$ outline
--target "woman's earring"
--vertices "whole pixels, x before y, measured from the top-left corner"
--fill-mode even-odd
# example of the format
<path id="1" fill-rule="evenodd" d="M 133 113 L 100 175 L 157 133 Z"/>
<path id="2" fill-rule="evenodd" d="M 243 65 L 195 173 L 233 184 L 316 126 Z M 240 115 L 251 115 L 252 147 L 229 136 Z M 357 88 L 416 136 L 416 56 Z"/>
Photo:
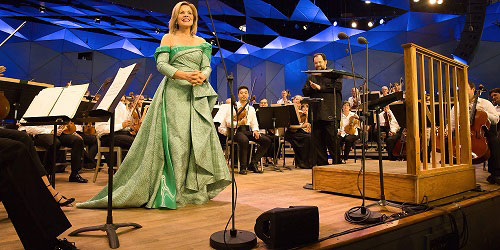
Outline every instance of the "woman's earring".
<path id="1" fill-rule="evenodd" d="M 177 29 L 179 29 L 179 26 L 177 22 L 175 25 L 176 30 Z"/>

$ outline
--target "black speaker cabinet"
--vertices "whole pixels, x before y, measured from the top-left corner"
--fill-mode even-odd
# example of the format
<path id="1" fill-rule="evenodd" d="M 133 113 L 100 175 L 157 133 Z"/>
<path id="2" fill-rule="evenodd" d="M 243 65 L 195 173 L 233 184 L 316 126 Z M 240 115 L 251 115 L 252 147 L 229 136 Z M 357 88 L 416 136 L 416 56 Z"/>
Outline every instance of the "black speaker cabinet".
<path id="1" fill-rule="evenodd" d="M 258 238 L 259 238 L 271 248 L 286 248 L 296 246 L 307 243 L 311 243 L 317 241 L 319 236 L 319 214 L 317 206 L 291 206 L 288 208 L 275 208 L 265 212 L 256 219 L 254 230 Z"/>

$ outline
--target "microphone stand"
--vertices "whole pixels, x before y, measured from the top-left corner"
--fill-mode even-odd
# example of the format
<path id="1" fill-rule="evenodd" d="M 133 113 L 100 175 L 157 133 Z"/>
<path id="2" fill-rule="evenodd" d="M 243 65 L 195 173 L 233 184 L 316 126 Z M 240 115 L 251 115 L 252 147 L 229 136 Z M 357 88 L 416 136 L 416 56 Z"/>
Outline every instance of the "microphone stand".
<path id="1" fill-rule="evenodd" d="M 368 43 L 365 38 L 361 39 L 366 42 L 366 73 L 365 80 L 363 84 L 362 93 L 363 93 L 362 108 L 360 119 L 363 122 L 362 127 L 362 133 L 361 137 L 362 145 L 361 169 L 362 173 L 362 205 L 354 207 L 348 210 L 345 214 L 345 219 L 349 222 L 357 224 L 371 224 L 381 222 L 383 218 L 382 214 L 375 212 L 370 211 L 365 204 L 366 197 L 365 193 L 366 160 L 366 149 L 365 149 L 367 129 L 367 123 L 369 115 L 368 108 L 368 81 L 369 77 L 368 75 L 369 71 L 368 62 Z M 351 63 L 353 63 L 352 60 L 352 51 L 351 54 Z M 358 43 L 360 43 L 360 39 L 361 37 L 358 38 Z M 340 33 L 339 36 L 340 39 Z M 354 70 L 353 73 L 354 76 Z"/>
<path id="2" fill-rule="evenodd" d="M 373 205 L 378 205 L 386 209 L 387 210 L 386 206 L 389 206 L 401 208 L 401 206 L 397 204 L 387 202 L 385 198 L 384 186 L 383 165 L 382 157 L 380 129 L 381 129 L 380 122 L 379 114 L 381 109 L 377 109 L 376 114 L 377 129 L 378 137 L 377 142 L 379 161 L 379 173 L 380 179 L 381 199 L 377 203 L 371 204 L 366 207 L 368 207 L 375 206 Z M 367 87 L 369 77 L 368 76 L 368 69 L 369 71 L 368 62 L 368 44 L 369 44 L 366 38 L 362 37 L 358 37 L 358 39 L 357 40 L 359 44 L 364 44 L 366 47 L 366 85 Z M 367 112 L 368 108 L 366 108 Z M 367 101 L 366 104 L 367 106 Z"/>
<path id="3" fill-rule="evenodd" d="M 230 114 L 231 118 L 230 132 L 231 148 L 231 161 L 230 165 L 232 180 L 232 192 L 231 196 L 232 200 L 231 202 L 232 206 L 231 216 L 232 224 L 229 235 L 226 233 L 227 229 L 213 233 L 210 237 L 210 247 L 217 249 L 253 249 L 257 244 L 256 236 L 253 232 L 242 230 L 237 230 L 235 224 L 235 210 L 236 206 L 235 195 L 235 178 L 233 162 L 234 164 L 234 126 L 233 122 L 234 114 L 234 110 L 232 106 Z M 233 90 L 233 77 L 231 73 L 229 76 L 224 59 L 221 46 L 218 38 L 211 11 L 209 1 L 206 0 L 207 7 L 211 20 L 212 26 L 219 50 L 222 65 L 223 65 L 229 89 L 230 89 L 231 105 L 236 106 L 235 98 Z"/>

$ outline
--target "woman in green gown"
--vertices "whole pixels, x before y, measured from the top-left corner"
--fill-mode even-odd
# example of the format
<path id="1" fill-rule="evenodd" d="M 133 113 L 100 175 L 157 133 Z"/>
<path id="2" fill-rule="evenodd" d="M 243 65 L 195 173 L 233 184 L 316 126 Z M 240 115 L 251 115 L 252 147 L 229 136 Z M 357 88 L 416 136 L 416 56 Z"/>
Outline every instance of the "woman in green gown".
<path id="1" fill-rule="evenodd" d="M 165 76 L 158 88 L 140 129 L 125 159 L 114 177 L 113 194 L 113 208 L 133 207 L 162 208 L 175 209 L 188 203 L 201 204 L 213 198 L 225 188 L 231 181 L 221 146 L 213 124 L 211 112 L 218 96 L 207 80 L 211 72 L 210 62 L 212 46 L 200 38 L 195 36 L 198 18 L 196 8 L 188 2 L 180 2 L 174 7 L 169 26 L 169 34 L 165 35 L 155 53 L 158 70 Z M 87 202 L 76 204 L 80 208 L 107 208 L 107 186 Z"/>

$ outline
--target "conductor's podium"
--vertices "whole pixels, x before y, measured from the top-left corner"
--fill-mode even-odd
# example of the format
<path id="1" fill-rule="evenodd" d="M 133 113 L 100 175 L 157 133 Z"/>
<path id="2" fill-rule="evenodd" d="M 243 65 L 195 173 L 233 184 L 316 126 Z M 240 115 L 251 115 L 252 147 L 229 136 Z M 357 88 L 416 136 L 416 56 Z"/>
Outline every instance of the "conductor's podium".
<path id="1" fill-rule="evenodd" d="M 462 110 L 469 110 L 469 101 L 466 90 L 468 85 L 468 66 L 414 44 L 403 44 L 406 86 L 405 93 L 407 134 L 406 138 L 407 150 L 407 161 L 396 162 L 390 161 L 384 161 L 384 192 L 387 200 L 401 202 L 421 203 L 438 199 L 476 188 L 475 168 L 472 164 L 469 112 L 462 112 L 459 116 L 457 108 L 451 115 L 452 106 L 458 107 Z M 313 189 L 349 195 L 361 195 L 357 187 L 362 188 L 362 177 L 357 178 L 360 171 L 361 163 L 351 164 L 325 166 L 318 166 L 313 168 Z M 366 197 L 380 199 L 380 184 L 378 166 L 378 161 L 366 161 Z M 439 135 L 444 135 L 445 126 L 448 131 L 455 131 L 456 147 L 453 146 L 451 135 L 446 138 Z M 438 152 L 437 148 L 445 149 L 447 143 L 449 159 L 445 159 L 445 153 Z M 458 117 L 453 128 L 450 122 L 451 116 Z M 430 146 L 430 161 L 420 159 L 429 159 L 428 150 Z M 438 93 L 430 97 L 425 93 Z M 435 124 L 444 124 L 439 127 Z"/>

